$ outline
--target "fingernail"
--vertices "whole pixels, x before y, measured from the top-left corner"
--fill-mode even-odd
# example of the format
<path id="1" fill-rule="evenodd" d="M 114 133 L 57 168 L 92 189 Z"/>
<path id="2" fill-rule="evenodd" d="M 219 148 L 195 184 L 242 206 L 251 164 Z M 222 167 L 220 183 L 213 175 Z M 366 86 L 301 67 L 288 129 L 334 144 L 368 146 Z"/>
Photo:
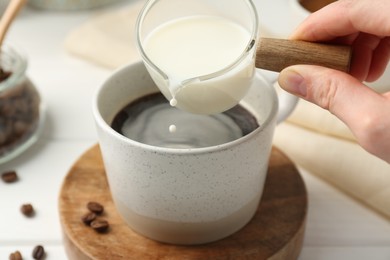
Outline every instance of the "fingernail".
<path id="1" fill-rule="evenodd" d="M 285 90 L 293 94 L 298 95 L 303 97 L 307 95 L 306 87 L 306 83 L 304 78 L 297 72 L 291 69 L 285 69 L 280 73 L 278 82 L 281 87 Z"/>

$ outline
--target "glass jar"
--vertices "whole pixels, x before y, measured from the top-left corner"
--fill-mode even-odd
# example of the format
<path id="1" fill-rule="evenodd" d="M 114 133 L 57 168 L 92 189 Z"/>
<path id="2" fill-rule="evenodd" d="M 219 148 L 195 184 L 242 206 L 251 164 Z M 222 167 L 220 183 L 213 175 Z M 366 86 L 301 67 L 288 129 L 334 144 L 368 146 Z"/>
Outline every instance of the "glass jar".
<path id="1" fill-rule="evenodd" d="M 26 75 L 27 65 L 27 61 L 24 55 L 7 45 L 3 45 L 0 52 L 0 164 L 5 162 L 19 155 L 34 143 L 38 138 L 43 122 L 43 108 L 40 95 L 34 85 Z"/>

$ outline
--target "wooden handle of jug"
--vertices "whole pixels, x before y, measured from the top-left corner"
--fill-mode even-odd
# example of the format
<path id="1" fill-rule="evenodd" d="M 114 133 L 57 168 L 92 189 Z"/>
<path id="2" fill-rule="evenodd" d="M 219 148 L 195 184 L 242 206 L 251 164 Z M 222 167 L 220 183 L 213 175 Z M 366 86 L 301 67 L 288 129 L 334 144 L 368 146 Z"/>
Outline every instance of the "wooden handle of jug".
<path id="1" fill-rule="evenodd" d="M 281 39 L 264 38 L 260 38 L 256 54 L 255 67 L 263 69 L 278 72 L 289 66 L 299 64 L 304 64 L 317 65 L 326 67 L 346 72 L 349 72 L 352 52 L 350 46 L 338 45 L 334 45 L 301 41 Z"/>

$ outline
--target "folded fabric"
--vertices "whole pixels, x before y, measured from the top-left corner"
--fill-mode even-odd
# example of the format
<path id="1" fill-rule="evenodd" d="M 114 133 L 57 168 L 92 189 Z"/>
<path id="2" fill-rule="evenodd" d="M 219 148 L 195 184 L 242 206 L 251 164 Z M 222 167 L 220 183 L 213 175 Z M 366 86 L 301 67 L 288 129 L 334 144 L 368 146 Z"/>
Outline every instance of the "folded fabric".
<path id="1" fill-rule="evenodd" d="M 365 151 L 357 143 L 342 139 L 336 138 L 313 131 L 288 123 L 283 123 L 277 127 L 274 139 L 274 144 L 282 150 L 295 162 L 312 173 L 331 183 L 347 193 L 358 199 L 384 215 L 390 218 L 390 165 Z"/>
<path id="2" fill-rule="evenodd" d="M 354 141 L 356 140 L 355 138 L 347 126 L 336 117 L 328 111 L 321 108 L 315 105 L 304 100 L 300 100 L 297 105 L 294 111 L 291 115 L 287 120 L 291 123 L 311 130 L 320 133 L 336 137 Z"/>
<path id="3" fill-rule="evenodd" d="M 356 143 L 356 139 L 346 125 L 328 111 L 301 99 L 295 110 L 285 123 L 278 126 L 275 135 L 274 144 L 282 150 L 296 163 L 306 169 L 311 173 L 317 175 L 352 196 L 384 215 L 390 218 L 390 165 L 367 152 Z"/>
<path id="4" fill-rule="evenodd" d="M 74 29 L 66 36 L 65 43 L 66 50 L 70 53 L 99 65 L 112 69 L 140 60 L 140 57 L 135 45 L 135 26 L 138 15 L 144 3 L 143 1 L 139 1 L 122 9 L 101 14 L 94 17 L 79 27 Z"/>

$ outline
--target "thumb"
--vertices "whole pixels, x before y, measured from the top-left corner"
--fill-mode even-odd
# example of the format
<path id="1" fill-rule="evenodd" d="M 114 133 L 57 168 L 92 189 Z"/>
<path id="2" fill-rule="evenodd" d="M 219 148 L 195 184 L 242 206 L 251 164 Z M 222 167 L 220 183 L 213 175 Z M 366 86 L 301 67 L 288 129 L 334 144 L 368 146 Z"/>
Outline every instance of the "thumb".
<path id="1" fill-rule="evenodd" d="M 373 151 L 373 145 L 382 139 L 384 130 L 383 122 L 388 116 L 390 109 L 390 100 L 385 95 L 381 95 L 375 92 L 350 75 L 342 72 L 322 67 L 310 65 L 295 65 L 285 69 L 280 73 L 279 80 L 279 84 L 282 88 L 291 93 L 301 97 L 308 101 L 318 105 L 323 108 L 328 110 L 344 122 L 351 130 L 361 145 L 368 150 L 374 153 L 378 153 L 380 151 Z"/>

